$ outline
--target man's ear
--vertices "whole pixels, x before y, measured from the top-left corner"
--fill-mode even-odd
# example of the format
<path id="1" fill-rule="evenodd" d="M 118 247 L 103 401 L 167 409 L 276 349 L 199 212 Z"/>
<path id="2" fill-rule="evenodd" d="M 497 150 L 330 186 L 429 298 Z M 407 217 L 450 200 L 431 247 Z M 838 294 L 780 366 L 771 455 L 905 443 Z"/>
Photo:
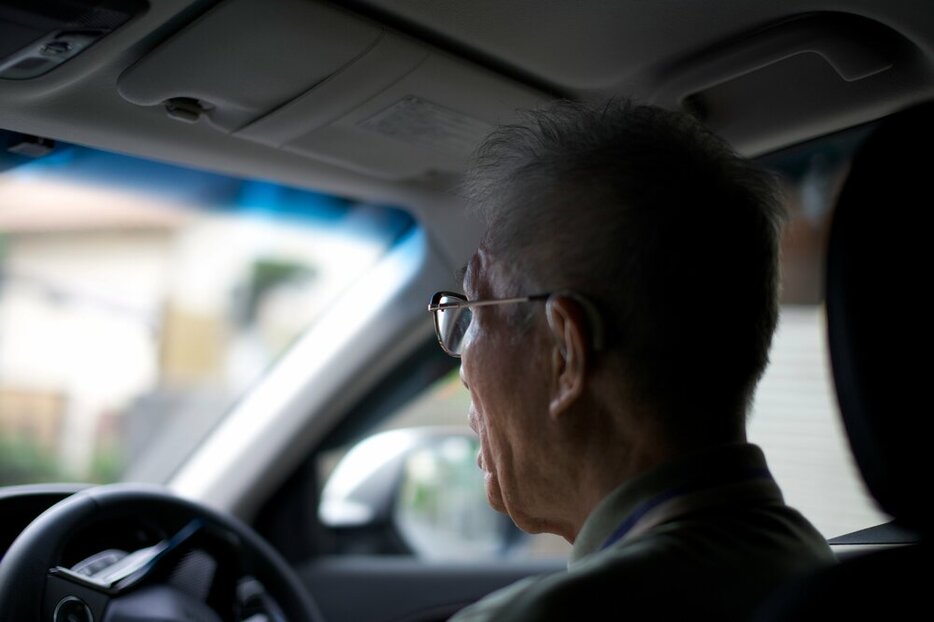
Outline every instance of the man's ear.
<path id="1" fill-rule="evenodd" d="M 556 418 L 563 414 L 574 401 L 583 393 L 590 356 L 586 313 L 580 304 L 569 296 L 553 295 L 546 304 L 547 319 L 553 340 L 551 359 L 551 394 L 549 404 L 549 413 L 551 417 Z"/>

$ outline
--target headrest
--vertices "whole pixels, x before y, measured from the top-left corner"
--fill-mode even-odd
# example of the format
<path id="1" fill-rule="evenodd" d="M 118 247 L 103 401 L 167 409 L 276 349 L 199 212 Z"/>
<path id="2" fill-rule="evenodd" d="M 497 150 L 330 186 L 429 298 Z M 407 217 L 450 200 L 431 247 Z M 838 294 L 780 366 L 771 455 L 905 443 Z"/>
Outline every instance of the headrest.
<path id="1" fill-rule="evenodd" d="M 883 510 L 907 526 L 926 532 L 931 525 L 932 505 L 927 500 L 931 459 L 926 453 L 934 451 L 934 439 L 928 435 L 934 379 L 928 378 L 934 353 L 930 341 L 931 306 L 924 302 L 934 282 L 930 274 L 930 253 L 934 238 L 926 227 L 934 202 L 934 101 L 904 110 L 880 122 L 857 152 L 837 204 L 830 233 L 826 279 L 826 303 L 830 353 L 838 401 L 855 458 L 869 489 Z"/>

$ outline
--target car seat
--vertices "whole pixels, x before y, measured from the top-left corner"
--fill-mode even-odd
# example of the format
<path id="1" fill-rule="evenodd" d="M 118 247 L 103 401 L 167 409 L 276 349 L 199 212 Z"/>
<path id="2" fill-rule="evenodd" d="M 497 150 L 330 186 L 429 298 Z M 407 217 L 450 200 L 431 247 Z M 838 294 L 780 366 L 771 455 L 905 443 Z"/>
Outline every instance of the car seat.
<path id="1" fill-rule="evenodd" d="M 931 451 L 928 392 L 930 311 L 922 301 L 932 280 L 922 269 L 930 265 L 921 259 L 930 232 L 924 224 L 934 204 L 934 101 L 909 108 L 882 120 L 857 151 L 835 210 L 829 238 L 825 285 L 828 338 L 834 382 L 843 420 L 856 461 L 868 489 L 883 510 L 894 518 L 894 524 L 915 534 L 910 543 L 856 555 L 783 588 L 765 606 L 756 620 L 873 619 L 926 619 L 931 606 L 928 575 L 932 559 L 929 541 L 933 503 L 926 497 L 930 487 L 927 451 Z"/>

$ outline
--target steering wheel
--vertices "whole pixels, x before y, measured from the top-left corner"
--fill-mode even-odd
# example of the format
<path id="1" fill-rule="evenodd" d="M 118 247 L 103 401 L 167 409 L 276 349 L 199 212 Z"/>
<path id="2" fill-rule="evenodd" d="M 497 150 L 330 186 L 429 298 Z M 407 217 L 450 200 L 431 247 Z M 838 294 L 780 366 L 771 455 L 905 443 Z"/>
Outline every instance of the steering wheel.
<path id="1" fill-rule="evenodd" d="M 0 562 L 0 619 L 21 622 L 125 622 L 149 619 L 207 622 L 231 622 L 241 619 L 240 603 L 251 590 L 254 602 L 262 601 L 263 619 L 296 622 L 320 622 L 322 618 L 296 575 L 278 553 L 247 525 L 236 519 L 152 486 L 117 484 L 85 489 L 50 507 L 21 532 Z M 69 569 L 61 566 L 64 551 L 76 534 L 109 520 L 119 524 L 144 520 L 169 536 L 152 545 L 128 554 L 121 551 L 106 551 Z M 179 589 L 179 568 L 185 564 L 199 566 L 202 577 L 206 560 L 211 569 L 200 598 L 189 589 Z"/>

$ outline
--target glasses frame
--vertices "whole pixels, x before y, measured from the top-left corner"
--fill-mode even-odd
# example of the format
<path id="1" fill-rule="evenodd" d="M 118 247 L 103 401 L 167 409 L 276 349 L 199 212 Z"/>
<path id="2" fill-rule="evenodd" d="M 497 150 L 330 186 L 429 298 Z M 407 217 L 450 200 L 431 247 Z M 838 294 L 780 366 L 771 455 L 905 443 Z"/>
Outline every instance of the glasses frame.
<path id="1" fill-rule="evenodd" d="M 547 301 L 553 293 L 544 293 L 525 296 L 497 299 L 468 300 L 464 294 L 447 291 L 439 291 L 432 296 L 431 301 L 428 305 L 427 310 L 432 312 L 437 339 L 440 346 L 445 353 L 455 358 L 461 358 L 460 354 L 448 349 L 443 340 L 438 312 L 450 309 L 467 308 L 539 301 Z M 456 302 L 442 304 L 438 301 L 443 297 L 457 298 Z"/>

